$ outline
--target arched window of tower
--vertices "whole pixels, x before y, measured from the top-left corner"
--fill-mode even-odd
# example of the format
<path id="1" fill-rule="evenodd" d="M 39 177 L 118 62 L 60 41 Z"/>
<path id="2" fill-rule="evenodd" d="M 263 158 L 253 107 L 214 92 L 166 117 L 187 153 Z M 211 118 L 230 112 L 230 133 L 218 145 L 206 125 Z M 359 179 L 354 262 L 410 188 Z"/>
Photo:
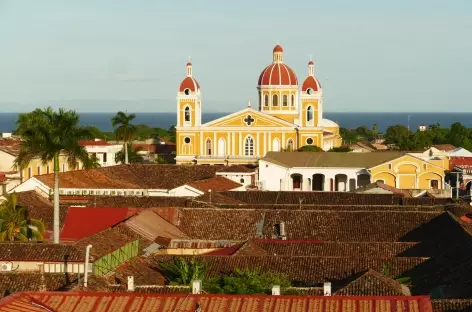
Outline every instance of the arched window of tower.
<path id="1" fill-rule="evenodd" d="M 312 106 L 308 106 L 307 111 L 307 122 L 309 122 L 313 120 L 313 110 Z"/>
<path id="2" fill-rule="evenodd" d="M 283 106 L 288 106 L 288 97 L 285 93 L 283 96 Z"/>
<path id="3" fill-rule="evenodd" d="M 191 94 L 190 93 L 190 88 L 189 90 L 188 88 L 184 90 L 184 94 L 187 95 Z"/>
<path id="4" fill-rule="evenodd" d="M 269 98 L 268 94 L 265 94 L 264 97 L 264 106 L 269 106 Z"/>
<path id="5" fill-rule="evenodd" d="M 313 90 L 314 89 L 310 88 L 308 90 L 307 88 L 307 92 L 309 95 L 313 94 Z"/>
<path id="6" fill-rule="evenodd" d="M 291 97 L 291 106 L 294 107 L 295 105 L 295 99 L 293 94 Z"/>
<path id="7" fill-rule="evenodd" d="M 184 111 L 185 121 L 186 122 L 190 122 L 191 118 L 190 113 L 190 107 L 186 106 Z"/>
<path id="8" fill-rule="evenodd" d="M 272 100 L 272 106 L 278 106 L 278 95 L 276 94 L 274 94 Z"/>

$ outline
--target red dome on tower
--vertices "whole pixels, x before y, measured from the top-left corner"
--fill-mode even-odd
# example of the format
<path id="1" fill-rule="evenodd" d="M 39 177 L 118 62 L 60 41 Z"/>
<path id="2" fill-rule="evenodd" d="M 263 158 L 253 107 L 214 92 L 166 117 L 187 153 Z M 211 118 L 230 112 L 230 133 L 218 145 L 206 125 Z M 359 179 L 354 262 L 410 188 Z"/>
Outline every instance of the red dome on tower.
<path id="1" fill-rule="evenodd" d="M 312 90 L 316 92 L 319 91 L 321 88 L 321 86 L 318 80 L 313 76 L 308 76 L 303 83 L 302 87 L 302 91 L 305 92 L 309 89 L 314 89 Z"/>
<path id="2" fill-rule="evenodd" d="M 273 63 L 266 67 L 261 73 L 259 77 L 258 84 L 260 86 L 264 85 L 287 86 L 294 86 L 298 85 L 298 80 L 296 75 L 294 71 L 288 66 L 283 62 L 283 50 L 280 45 L 276 45 L 273 50 Z"/>
<path id="3" fill-rule="evenodd" d="M 180 92 L 184 92 L 187 89 L 189 89 L 189 91 L 194 92 L 198 91 L 200 88 L 199 83 L 193 77 L 187 76 L 189 77 L 183 78 L 185 79 L 181 82 L 179 90 Z"/>

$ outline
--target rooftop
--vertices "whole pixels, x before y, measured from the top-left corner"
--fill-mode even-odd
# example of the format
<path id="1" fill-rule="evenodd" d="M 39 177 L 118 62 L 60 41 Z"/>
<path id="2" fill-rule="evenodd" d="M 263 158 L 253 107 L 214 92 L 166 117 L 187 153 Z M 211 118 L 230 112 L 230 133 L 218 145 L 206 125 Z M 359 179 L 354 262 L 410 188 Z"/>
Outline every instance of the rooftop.
<path id="1" fill-rule="evenodd" d="M 256 171 L 256 169 L 254 166 L 244 165 L 232 165 L 230 166 L 226 166 L 222 168 L 222 169 L 217 172 L 221 173 L 252 173 Z"/>
<path id="2" fill-rule="evenodd" d="M 193 181 L 186 184 L 203 192 L 212 191 L 221 191 L 232 190 L 242 186 L 242 184 L 233 181 L 224 177 L 218 176 L 214 177 L 197 181 Z"/>
<path id="3" fill-rule="evenodd" d="M 335 167 L 358 168 L 370 168 L 405 155 L 406 153 L 389 151 L 388 152 L 376 153 L 340 153 L 312 152 L 268 152 L 262 160 L 266 161 L 286 167 Z"/>
<path id="4" fill-rule="evenodd" d="M 72 292 L 68 293 L 53 292 L 17 293 L 0 301 L 0 312 L 22 311 L 43 312 L 47 309 L 53 312 L 87 312 L 98 311 L 97 307 L 102 307 L 101 312 L 111 311 L 116 312 L 132 311 L 139 312 L 153 312 L 157 310 L 164 312 L 172 312 L 177 308 L 183 312 L 197 311 L 198 307 L 205 312 L 236 311 L 254 312 L 258 311 L 277 312 L 282 310 L 287 312 L 318 311 L 333 311 L 342 310 L 348 312 L 373 312 L 378 310 L 374 307 L 384 307 L 388 308 L 402 306 L 409 312 L 431 312 L 431 301 L 427 296 L 373 297 L 327 297 L 293 296 L 243 295 L 205 295 L 171 294 L 97 293 Z"/>
<path id="5" fill-rule="evenodd" d="M 61 244 L 35 243 L 31 242 L 27 243 L 14 242 L 16 243 L 0 243 L 0 262 L 17 261 L 23 261 L 44 262 L 48 261 L 59 262 L 63 261 L 76 262 L 84 262 L 85 257 L 85 253 L 71 245 Z"/>

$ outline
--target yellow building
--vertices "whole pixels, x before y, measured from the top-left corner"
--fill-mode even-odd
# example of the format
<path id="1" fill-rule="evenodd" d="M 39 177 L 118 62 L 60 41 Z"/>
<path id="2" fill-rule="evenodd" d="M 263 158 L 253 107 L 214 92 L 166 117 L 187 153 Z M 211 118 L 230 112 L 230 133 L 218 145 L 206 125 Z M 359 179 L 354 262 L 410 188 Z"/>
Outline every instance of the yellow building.
<path id="1" fill-rule="evenodd" d="M 314 75 L 314 64 L 311 60 L 308 64 L 308 75 L 300 88 L 297 77 L 293 70 L 284 63 L 282 46 L 278 45 L 273 49 L 273 62 L 263 70 L 258 81 L 258 106 L 257 110 L 251 107 L 250 102 L 247 108 L 204 124 L 201 123 L 202 103 L 200 86 L 193 76 L 192 64 L 187 62 L 187 74 L 180 86 L 177 97 L 176 156 L 176 164 L 216 164 L 255 163 L 269 151 L 294 150 L 306 145 L 316 145 L 326 150 L 340 146 L 342 141 L 339 132 L 339 126 L 332 121 L 323 118 L 323 102 L 321 85 Z"/>

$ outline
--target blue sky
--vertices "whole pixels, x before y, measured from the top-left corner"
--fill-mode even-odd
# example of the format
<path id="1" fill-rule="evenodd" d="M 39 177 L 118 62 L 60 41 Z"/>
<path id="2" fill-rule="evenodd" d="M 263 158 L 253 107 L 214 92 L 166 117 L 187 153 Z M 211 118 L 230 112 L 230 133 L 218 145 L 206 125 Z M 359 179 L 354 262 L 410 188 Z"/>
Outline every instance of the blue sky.
<path id="1" fill-rule="evenodd" d="M 324 88 L 324 110 L 338 112 L 391 111 L 471 111 L 472 99 L 472 0 L 416 0 L 380 1 L 376 0 L 284 1 L 247 0 L 231 1 L 162 1 L 82 0 L 78 1 L 48 0 L 0 0 L 0 110 L 12 112 L 29 110 L 39 106 L 63 106 L 81 111 L 115 111 L 122 108 L 131 111 L 176 111 L 175 97 L 178 86 L 185 74 L 185 64 L 190 54 L 194 67 L 194 74 L 202 87 L 204 111 L 234 111 L 244 108 L 249 98 L 256 102 L 256 84 L 260 71 L 271 62 L 272 48 L 279 40 L 285 51 L 285 62 L 296 71 L 300 82 L 306 77 L 308 56 L 312 54 L 316 64 L 315 71 Z"/>

